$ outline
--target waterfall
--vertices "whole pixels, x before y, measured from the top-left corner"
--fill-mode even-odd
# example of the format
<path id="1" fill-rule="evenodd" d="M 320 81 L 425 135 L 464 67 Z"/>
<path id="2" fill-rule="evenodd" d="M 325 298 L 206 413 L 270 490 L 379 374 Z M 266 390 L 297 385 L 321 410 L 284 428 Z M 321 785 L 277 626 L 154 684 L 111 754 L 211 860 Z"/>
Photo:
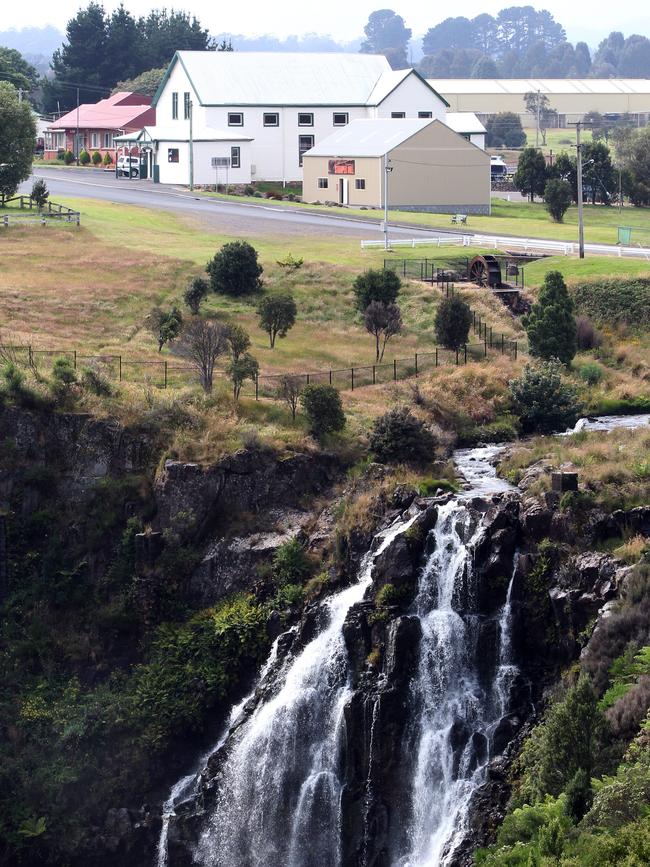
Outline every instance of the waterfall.
<path id="1" fill-rule="evenodd" d="M 510 662 L 510 600 L 513 574 L 510 579 L 506 601 L 499 614 L 497 659 L 498 663 L 492 684 L 481 683 L 477 662 L 479 631 L 481 627 L 473 592 L 473 550 L 483 531 L 480 521 L 474 526 L 474 518 L 461 498 L 440 508 L 434 535 L 434 549 L 422 572 L 414 608 L 422 627 L 419 666 L 411 688 L 410 711 L 413 723 L 407 731 L 407 744 L 414 754 L 406 840 L 393 855 L 393 862 L 404 867 L 435 867 L 449 863 L 466 830 L 464 822 L 471 797 L 484 780 L 487 763 L 491 757 L 491 735 L 507 710 L 510 688 L 517 669 Z"/>
<path id="2" fill-rule="evenodd" d="M 196 863 L 219 867 L 335 867 L 340 863 L 340 810 L 343 769 L 341 749 L 345 707 L 351 697 L 347 656 L 342 629 L 351 606 L 361 601 L 370 583 L 375 557 L 412 524 L 414 518 L 397 522 L 376 537 L 376 548 L 365 556 L 357 583 L 321 603 L 325 626 L 293 659 L 288 659 L 276 682 L 280 684 L 274 696 L 258 705 L 250 717 L 233 732 L 224 745 L 224 757 L 216 780 L 217 800 L 208 825 L 199 842 L 195 856 Z"/>

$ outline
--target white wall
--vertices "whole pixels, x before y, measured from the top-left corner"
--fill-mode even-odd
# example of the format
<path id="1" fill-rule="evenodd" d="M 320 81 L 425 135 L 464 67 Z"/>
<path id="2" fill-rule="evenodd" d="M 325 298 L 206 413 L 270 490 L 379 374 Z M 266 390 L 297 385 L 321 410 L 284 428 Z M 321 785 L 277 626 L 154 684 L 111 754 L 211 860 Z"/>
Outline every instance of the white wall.
<path id="1" fill-rule="evenodd" d="M 381 103 L 376 107 L 369 110 L 369 117 L 390 118 L 392 112 L 405 112 L 406 118 L 418 118 L 418 111 L 431 111 L 433 119 L 444 120 L 446 109 L 444 104 L 421 79 L 412 73 Z"/>
<path id="2" fill-rule="evenodd" d="M 271 180 L 302 181 L 302 169 L 299 163 L 299 135 L 312 135 L 316 144 L 334 131 L 333 113 L 347 112 L 349 120 L 372 117 L 390 117 L 392 111 L 405 111 L 407 117 L 417 118 L 418 111 L 431 111 L 434 118 L 444 119 L 445 107 L 439 98 L 415 75 L 410 75 L 377 107 L 355 106 L 293 106 L 289 107 L 267 106 L 201 106 L 181 63 L 176 62 L 157 104 L 157 127 L 178 128 L 178 138 L 189 138 L 189 121 L 183 120 L 184 92 L 191 92 L 193 104 L 193 133 L 195 138 L 207 137 L 214 131 L 224 132 L 228 131 L 251 138 L 250 163 L 255 169 L 252 180 Z M 263 114 L 273 112 L 280 114 L 279 127 L 264 127 Z M 244 126 L 228 127 L 229 112 L 243 112 Z M 298 126 L 299 113 L 314 113 L 313 127 Z M 178 92 L 178 119 L 172 119 L 172 94 Z M 161 161 L 161 183 L 187 183 L 179 180 L 164 181 Z M 204 183 L 197 179 L 195 170 L 195 183 Z"/>
<path id="3" fill-rule="evenodd" d="M 212 142 L 200 141 L 194 143 L 193 149 L 194 163 L 194 185 L 231 184 L 246 184 L 251 182 L 250 167 L 250 142 Z M 156 161 L 159 167 L 159 183 L 183 185 L 189 184 L 189 144 L 185 142 L 161 141 L 158 146 Z M 227 174 L 225 168 L 214 169 L 211 165 L 212 157 L 230 157 L 232 145 L 240 147 L 240 169 L 229 168 Z M 168 149 L 179 149 L 179 163 L 170 163 L 168 160 Z"/>

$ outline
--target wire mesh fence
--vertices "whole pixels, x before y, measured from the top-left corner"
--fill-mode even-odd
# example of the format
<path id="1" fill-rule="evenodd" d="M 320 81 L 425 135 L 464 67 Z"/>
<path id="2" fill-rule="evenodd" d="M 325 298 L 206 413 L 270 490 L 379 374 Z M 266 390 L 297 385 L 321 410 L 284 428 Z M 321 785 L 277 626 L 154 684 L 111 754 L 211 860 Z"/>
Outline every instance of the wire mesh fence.
<path id="1" fill-rule="evenodd" d="M 472 326 L 479 339 L 461 346 L 455 350 L 437 346 L 428 351 L 376 363 L 312 371 L 293 371 L 289 373 L 268 373 L 260 371 L 255 380 L 248 380 L 243 384 L 241 394 L 257 398 L 275 398 L 283 380 L 287 376 L 297 379 L 302 387 L 311 384 L 330 384 L 341 390 L 351 390 L 415 377 L 427 371 L 446 365 L 458 366 L 490 357 L 490 351 L 517 357 L 517 343 L 494 331 L 480 316 L 474 315 Z M 167 359 L 156 360 L 136 359 L 119 354 L 88 354 L 69 349 L 43 349 L 27 345 L 0 344 L 0 360 L 9 361 L 41 372 L 58 358 L 67 358 L 78 372 L 89 366 L 109 381 L 146 385 L 163 389 L 181 387 L 199 381 L 194 366 Z M 225 371 L 215 371 L 215 380 L 226 379 Z"/>

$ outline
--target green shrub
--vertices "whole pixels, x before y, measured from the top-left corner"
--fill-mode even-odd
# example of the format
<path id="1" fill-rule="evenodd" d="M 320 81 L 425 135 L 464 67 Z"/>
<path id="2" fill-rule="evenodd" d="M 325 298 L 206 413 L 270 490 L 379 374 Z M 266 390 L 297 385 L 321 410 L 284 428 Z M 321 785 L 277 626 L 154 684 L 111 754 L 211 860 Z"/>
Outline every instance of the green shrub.
<path id="1" fill-rule="evenodd" d="M 335 387 L 328 385 L 318 385 L 310 384 L 303 389 L 300 395 L 300 402 L 308 421 L 310 432 L 318 438 L 328 433 L 343 430 L 346 420 L 339 392 Z"/>
<path id="2" fill-rule="evenodd" d="M 353 284 L 353 290 L 355 297 L 355 305 L 362 314 L 373 301 L 381 302 L 387 305 L 395 303 L 400 292 L 401 286 L 401 280 L 395 272 L 389 269 L 370 269 L 357 276 Z"/>
<path id="3" fill-rule="evenodd" d="M 519 428 L 516 418 L 510 418 L 508 419 L 498 419 L 492 422 L 467 428 L 461 428 L 458 433 L 458 441 L 460 445 L 467 447 L 475 446 L 481 443 L 497 443 L 510 442 L 518 438 Z"/>
<path id="4" fill-rule="evenodd" d="M 87 150 L 84 147 L 79 154 L 79 160 L 80 164 L 85 166 L 89 164 L 91 160 L 91 157 Z"/>
<path id="5" fill-rule="evenodd" d="M 100 397 L 107 397 L 111 396 L 113 389 L 107 378 L 103 376 L 97 368 L 88 366 L 82 370 L 81 383 L 83 388 Z"/>
<path id="6" fill-rule="evenodd" d="M 110 153 L 106 152 L 104 155 L 102 162 L 105 167 L 109 166 L 113 163 L 113 159 Z"/>
<path id="7" fill-rule="evenodd" d="M 272 573 L 275 583 L 279 585 L 288 584 L 300 584 L 308 578 L 312 571 L 312 563 L 303 545 L 296 538 L 282 544 L 274 554 L 272 566 Z"/>
<path id="8" fill-rule="evenodd" d="M 245 241 L 235 241 L 223 245 L 206 267 L 213 291 L 233 296 L 243 296 L 253 294 L 261 289 L 263 268 L 258 262 L 258 254 L 254 247 Z"/>
<path id="9" fill-rule="evenodd" d="M 92 161 L 94 166 L 99 166 L 102 162 L 102 157 L 99 151 L 94 151 L 92 155 Z"/>
<path id="10" fill-rule="evenodd" d="M 597 415 L 617 415 L 642 414 L 650 412 L 650 397 L 636 397 L 634 398 L 601 398 L 589 407 L 591 413 Z"/>
<path id="11" fill-rule="evenodd" d="M 370 448 L 379 461 L 387 462 L 428 463 L 434 459 L 437 442 L 430 429 L 407 408 L 403 407 L 390 410 L 375 420 L 370 436 Z"/>
<path id="12" fill-rule="evenodd" d="M 472 320 L 472 315 L 470 307 L 460 296 L 455 295 L 451 297 L 443 299 L 436 312 L 434 327 L 437 342 L 447 348 L 455 350 L 467 343 Z"/>
<path id="13" fill-rule="evenodd" d="M 45 180 L 38 178 L 33 183 L 30 197 L 34 202 L 39 210 L 42 210 L 45 206 L 49 197 L 49 192 Z"/>
<path id="14" fill-rule="evenodd" d="M 563 381 L 561 374 L 562 365 L 555 361 L 547 361 L 537 365 L 526 364 L 522 377 L 511 382 L 510 389 L 515 411 L 520 417 L 522 429 L 525 433 L 534 432 L 545 433 L 564 430 L 574 425 L 581 411 L 581 407 L 574 389 Z"/>
<path id="15" fill-rule="evenodd" d="M 269 336 L 270 348 L 274 349 L 276 337 L 284 338 L 296 322 L 297 307 L 294 297 L 289 292 L 265 295 L 258 305 L 259 325 Z"/>
<path id="16" fill-rule="evenodd" d="M 198 315 L 202 303 L 209 293 L 210 285 L 204 278 L 198 277 L 194 277 L 184 292 L 183 299 L 193 315 Z"/>
<path id="17" fill-rule="evenodd" d="M 66 165 L 70 165 L 74 162 L 75 158 L 73 153 L 69 150 L 66 150 L 63 156 L 63 160 Z"/>
<path id="18" fill-rule="evenodd" d="M 603 369 L 597 362 L 589 362 L 582 365 L 579 370 L 579 377 L 590 386 L 596 385 L 603 379 Z"/>
<path id="19" fill-rule="evenodd" d="M 609 280 L 587 281 L 573 286 L 572 295 L 579 312 L 588 316 L 600 325 L 609 326 L 625 322 L 634 328 L 647 329 L 650 325 L 650 277 L 624 277 Z"/>
<path id="20" fill-rule="evenodd" d="M 455 483 L 447 479 L 426 478 L 420 482 L 417 489 L 419 496 L 428 497 L 435 495 L 436 491 L 440 489 L 445 492 L 454 493 L 458 492 L 458 485 Z"/>
<path id="21" fill-rule="evenodd" d="M 387 583 L 378 590 L 375 596 L 375 606 L 379 608 L 384 607 L 388 607 L 399 603 L 403 596 L 403 592 L 399 590 L 391 583 Z"/>
<path id="22" fill-rule="evenodd" d="M 565 214 L 572 202 L 572 189 L 570 184 L 566 181 L 559 179 L 550 179 L 546 184 L 544 188 L 544 199 L 546 207 L 555 222 L 562 223 Z"/>
<path id="23" fill-rule="evenodd" d="M 533 305 L 529 314 L 522 319 L 527 333 L 531 355 L 547 360 L 554 358 L 558 359 L 565 364 L 569 364 L 576 352 L 577 345 L 576 326 L 573 301 L 569 295 L 561 271 L 552 271 L 546 274 L 542 288 L 540 289 L 537 302 Z"/>

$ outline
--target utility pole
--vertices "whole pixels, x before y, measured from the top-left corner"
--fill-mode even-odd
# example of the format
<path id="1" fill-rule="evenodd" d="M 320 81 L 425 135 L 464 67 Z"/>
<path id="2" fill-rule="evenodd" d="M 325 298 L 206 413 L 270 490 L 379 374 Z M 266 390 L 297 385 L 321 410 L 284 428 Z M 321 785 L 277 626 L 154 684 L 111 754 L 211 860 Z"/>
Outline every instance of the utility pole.
<path id="1" fill-rule="evenodd" d="M 383 227 L 384 235 L 384 250 L 389 251 L 388 232 L 388 181 L 389 175 L 392 170 L 392 166 L 389 166 L 389 160 L 386 152 L 384 155 L 384 223 Z"/>
<path id="2" fill-rule="evenodd" d="M 193 145 L 193 101 L 190 99 L 189 106 L 189 190 L 193 192 L 194 182 Z"/>
<path id="3" fill-rule="evenodd" d="M 582 122 L 577 120 L 576 125 L 577 174 L 578 215 L 579 229 L 579 258 L 584 259 L 584 221 L 583 206 L 582 149 L 581 138 L 580 138 Z"/>
<path id="4" fill-rule="evenodd" d="M 539 89 L 537 92 L 536 124 L 536 148 L 539 148 L 540 122 L 540 101 L 541 95 Z"/>
<path id="5" fill-rule="evenodd" d="M 79 115 L 80 91 L 78 86 L 76 89 L 76 123 L 75 150 L 76 161 L 77 167 L 79 164 Z"/>

